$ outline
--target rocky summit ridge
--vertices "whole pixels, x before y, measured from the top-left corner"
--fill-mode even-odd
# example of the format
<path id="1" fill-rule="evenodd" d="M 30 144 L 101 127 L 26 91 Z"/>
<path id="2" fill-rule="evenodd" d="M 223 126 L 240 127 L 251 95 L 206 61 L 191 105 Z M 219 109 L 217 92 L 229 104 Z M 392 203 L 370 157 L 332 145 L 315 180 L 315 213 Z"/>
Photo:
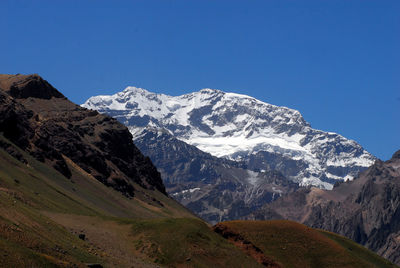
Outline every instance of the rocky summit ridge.
<path id="1" fill-rule="evenodd" d="M 338 134 L 314 129 L 302 116 L 299 111 L 266 103 L 249 96 L 212 89 L 203 89 L 199 91 L 179 96 L 171 96 L 153 93 L 141 88 L 128 87 L 121 92 L 111 95 L 94 96 L 88 99 L 82 106 L 113 116 L 121 122 L 128 126 L 134 137 L 148 127 L 164 129 L 176 138 L 194 146 L 217 157 L 246 162 L 247 166 L 253 170 L 260 171 L 276 170 L 293 181 L 301 185 L 313 185 L 330 190 L 338 180 L 352 180 L 361 171 L 373 164 L 376 158 L 365 150 L 357 143 Z"/>
<path id="2" fill-rule="evenodd" d="M 166 195 L 165 188 L 158 172 L 148 157 L 143 156 L 139 150 L 132 142 L 132 136 L 126 127 L 113 118 L 79 106 L 71 102 L 45 80 L 37 75 L 0 75 L 0 132 L 9 140 L 32 155 L 38 160 L 49 164 L 69 179 L 72 174 L 67 162 L 71 161 L 100 182 L 119 191 L 129 198 L 135 195 L 135 183 L 147 189 L 156 189 Z"/>

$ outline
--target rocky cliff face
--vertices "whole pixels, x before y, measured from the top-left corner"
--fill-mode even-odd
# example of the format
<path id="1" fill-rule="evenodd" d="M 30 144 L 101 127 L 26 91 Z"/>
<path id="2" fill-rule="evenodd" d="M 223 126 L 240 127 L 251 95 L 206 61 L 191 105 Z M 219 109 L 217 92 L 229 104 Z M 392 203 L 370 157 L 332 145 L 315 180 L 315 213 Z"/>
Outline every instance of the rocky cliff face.
<path id="1" fill-rule="evenodd" d="M 149 128 L 135 134 L 135 143 L 144 154 L 149 156 L 160 172 L 164 181 L 168 193 L 174 198 L 201 217 L 209 222 L 214 223 L 225 220 L 237 219 L 259 208 L 264 204 L 272 201 L 282 195 L 296 190 L 298 186 L 277 172 L 270 171 L 258 172 L 247 170 L 245 164 L 222 158 L 218 158 L 202 151 L 195 147 L 177 139 L 164 130 Z"/>
<path id="2" fill-rule="evenodd" d="M 133 87 L 128 87 L 123 91 L 111 96 L 99 96 L 93 97 L 86 101 L 83 106 L 111 115 L 128 126 L 133 134 L 148 126 L 160 129 L 165 129 L 176 138 L 214 156 L 245 162 L 252 169 L 260 171 L 277 170 L 293 181 L 301 185 L 314 185 L 322 188 L 331 189 L 336 181 L 351 179 L 374 162 L 375 158 L 354 141 L 349 140 L 337 134 L 313 129 L 304 119 L 298 111 L 265 103 L 248 96 L 208 89 L 176 97 L 153 93 L 146 90 Z"/>
<path id="3" fill-rule="evenodd" d="M 289 218 L 304 223 L 310 226 L 327 230 L 344 235 L 365 246 L 400 266 L 400 151 L 397 151 L 389 161 L 384 162 L 378 161 L 353 181 L 337 185 L 332 191 L 324 191 L 316 188 L 304 189 L 277 200 L 254 213 L 248 218 L 259 219 Z"/>
<path id="4" fill-rule="evenodd" d="M 127 128 L 111 117 L 99 114 L 98 112 L 86 109 L 72 103 L 46 81 L 37 75 L 0 75 L 0 131 L 11 141 L 34 156 L 38 160 L 49 163 L 67 178 L 71 177 L 71 172 L 67 164 L 67 159 L 71 160 L 81 168 L 103 183 L 114 188 L 129 197 L 134 195 L 136 183 L 145 188 L 158 190 L 166 194 L 165 188 L 158 172 L 151 162 L 149 158 L 143 156 L 132 141 L 132 136 Z"/>

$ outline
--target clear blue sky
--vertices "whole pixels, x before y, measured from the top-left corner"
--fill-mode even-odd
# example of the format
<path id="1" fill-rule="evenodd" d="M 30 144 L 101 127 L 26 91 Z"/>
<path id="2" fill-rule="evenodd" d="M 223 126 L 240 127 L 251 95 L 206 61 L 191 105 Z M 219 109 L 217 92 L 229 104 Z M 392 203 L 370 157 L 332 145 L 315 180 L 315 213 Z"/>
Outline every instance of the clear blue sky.
<path id="1" fill-rule="evenodd" d="M 81 103 L 92 95 L 109 94 L 120 91 L 129 85 L 146 88 L 152 91 L 173 95 L 179 95 L 207 87 L 250 95 L 273 104 L 298 109 L 314 128 L 336 132 L 355 140 L 376 156 L 386 160 L 400 147 L 400 1 L 369 0 L 269 1 L 224 1 L 220 0 L 144 1 L 59 0 L 39 1 L 1 0 L 0 73 L 39 73 L 74 102 Z"/>

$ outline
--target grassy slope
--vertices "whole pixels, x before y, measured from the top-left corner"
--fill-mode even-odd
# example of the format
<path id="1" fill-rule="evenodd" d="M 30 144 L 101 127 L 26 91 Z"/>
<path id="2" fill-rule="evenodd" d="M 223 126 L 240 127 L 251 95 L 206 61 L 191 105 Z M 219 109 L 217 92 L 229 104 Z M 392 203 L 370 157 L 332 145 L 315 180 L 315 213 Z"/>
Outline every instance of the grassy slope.
<path id="1" fill-rule="evenodd" d="M 395 266 L 372 252 L 344 237 L 324 231 L 313 229 L 301 224 L 289 221 L 280 220 L 278 221 L 238 221 L 224 222 L 223 224 L 236 233 L 238 233 L 258 247 L 267 255 L 285 267 L 393 267 Z"/>
<path id="2" fill-rule="evenodd" d="M 396 265 L 391 265 L 388 261 L 378 255 L 373 253 L 362 246 L 344 237 L 334 233 L 322 230 L 317 230 L 321 233 L 339 244 L 346 249 L 349 255 L 355 258 L 364 260 L 369 263 L 375 267 L 393 267 Z"/>
<path id="3" fill-rule="evenodd" d="M 208 267 L 212 266 L 257 267 L 257 263 L 252 259 L 213 232 L 205 223 L 199 220 L 179 204 L 160 193 L 143 189 L 138 186 L 135 198 L 129 199 L 100 183 L 71 162 L 68 162 L 74 174 L 70 181 L 48 166 L 35 160 L 24 152 L 20 151 L 29 164 L 21 163 L 0 148 L 0 267 L 38 267 L 69 266 L 73 264 L 79 267 L 85 267 L 85 263 L 101 263 L 107 267 L 153 267 L 154 260 L 163 266 L 183 266 Z M 78 239 L 80 232 L 87 236 L 85 241 Z M 171 241 L 177 242 L 171 245 Z M 5 140 L 1 135 L 0 139 Z"/>
<path id="4" fill-rule="evenodd" d="M 100 183 L 71 162 L 69 164 L 73 173 L 70 181 L 48 166 L 35 160 L 25 153 L 20 151 L 29 164 L 23 164 L 0 149 L 0 267 L 45 267 L 74 265 L 80 267 L 85 267 L 85 263 L 101 263 L 107 267 L 154 267 L 154 262 L 158 265 L 170 267 L 261 267 L 256 261 L 215 233 L 203 222 L 195 217 L 180 205 L 160 193 L 143 189 L 138 186 L 135 198 L 129 199 Z M 390 267 L 389 263 L 345 238 L 326 232 L 311 229 L 299 224 L 284 221 L 260 222 L 245 222 L 238 221 L 224 223 L 258 246 L 269 257 L 288 267 Z M 79 233 L 84 233 L 87 239 L 83 241 L 78 238 Z"/>
<path id="5" fill-rule="evenodd" d="M 171 267 L 184 267 L 188 266 L 193 267 L 263 267 L 247 256 L 216 233 L 210 232 L 210 228 L 203 222 L 198 220 L 179 218 L 172 219 L 146 220 L 133 222 L 132 230 L 136 240 L 135 246 L 138 252 L 142 252 L 161 265 Z"/>
<path id="6" fill-rule="evenodd" d="M 0 248 L 3 255 L 0 259 L 0 267 L 20 267 L 29 266 L 38 267 L 58 265 L 69 263 L 80 265 L 85 262 L 96 262 L 99 258 L 88 253 L 84 242 L 68 232 L 62 227 L 38 212 L 43 209 L 63 211 L 73 210 L 79 213 L 94 215 L 94 212 L 78 204 L 66 196 L 58 189 L 48 184 L 42 179 L 42 175 L 33 168 L 26 167 L 4 152 L 0 150 Z"/>

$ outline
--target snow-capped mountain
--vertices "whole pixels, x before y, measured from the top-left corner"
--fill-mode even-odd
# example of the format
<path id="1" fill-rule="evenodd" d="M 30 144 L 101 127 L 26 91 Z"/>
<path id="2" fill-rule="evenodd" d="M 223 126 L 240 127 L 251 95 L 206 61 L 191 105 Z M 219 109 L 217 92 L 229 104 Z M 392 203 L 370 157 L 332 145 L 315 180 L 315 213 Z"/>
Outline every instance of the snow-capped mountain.
<path id="1" fill-rule="evenodd" d="M 133 135 L 145 127 L 160 128 L 166 129 L 175 137 L 217 157 L 246 161 L 250 167 L 260 170 L 274 169 L 279 170 L 286 176 L 302 185 L 315 185 L 322 188 L 331 189 L 336 180 L 351 180 L 357 173 L 373 164 L 375 158 L 355 142 L 335 133 L 316 130 L 311 127 L 297 110 L 272 105 L 248 96 L 234 93 L 226 93 L 218 90 L 206 89 L 179 96 L 171 96 L 153 93 L 141 88 L 129 87 L 115 95 L 90 97 L 82 106 L 102 112 L 113 116 L 128 126 Z"/>

